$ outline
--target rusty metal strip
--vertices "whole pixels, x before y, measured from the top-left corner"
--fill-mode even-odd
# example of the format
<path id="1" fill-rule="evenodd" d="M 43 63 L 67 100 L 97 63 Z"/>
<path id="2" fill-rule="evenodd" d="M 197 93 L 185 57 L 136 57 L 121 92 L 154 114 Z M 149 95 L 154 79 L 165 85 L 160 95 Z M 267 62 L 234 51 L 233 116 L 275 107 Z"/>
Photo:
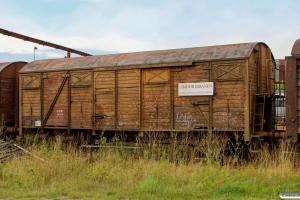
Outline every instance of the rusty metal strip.
<path id="1" fill-rule="evenodd" d="M 36 43 L 40 45 L 47 46 L 62 50 L 67 51 L 69 53 L 74 53 L 83 56 L 90 56 L 92 55 L 81 51 L 80 51 L 66 47 L 56 44 L 41 40 L 24 35 L 20 34 L 10 31 L 0 28 L 0 32 L 1 34 L 17 38 L 22 39 L 22 40 L 31 42 Z"/>
<path id="2" fill-rule="evenodd" d="M 46 115 L 44 121 L 43 119 L 42 128 L 43 128 L 47 121 L 55 105 L 62 90 L 69 76 L 65 76 L 63 79 L 63 80 L 60 86 L 54 99 Z"/>

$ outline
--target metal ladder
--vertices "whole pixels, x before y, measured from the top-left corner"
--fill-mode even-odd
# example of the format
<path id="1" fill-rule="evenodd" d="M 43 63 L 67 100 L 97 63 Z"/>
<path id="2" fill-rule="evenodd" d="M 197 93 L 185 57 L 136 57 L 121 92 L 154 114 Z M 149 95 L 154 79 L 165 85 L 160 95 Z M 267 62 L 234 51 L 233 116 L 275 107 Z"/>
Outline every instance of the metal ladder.
<path id="1" fill-rule="evenodd" d="M 254 95 L 254 106 L 253 123 L 253 132 L 252 137 L 259 137 L 261 134 L 262 133 L 265 120 L 264 119 L 264 112 L 265 108 L 266 94 L 258 94 Z"/>

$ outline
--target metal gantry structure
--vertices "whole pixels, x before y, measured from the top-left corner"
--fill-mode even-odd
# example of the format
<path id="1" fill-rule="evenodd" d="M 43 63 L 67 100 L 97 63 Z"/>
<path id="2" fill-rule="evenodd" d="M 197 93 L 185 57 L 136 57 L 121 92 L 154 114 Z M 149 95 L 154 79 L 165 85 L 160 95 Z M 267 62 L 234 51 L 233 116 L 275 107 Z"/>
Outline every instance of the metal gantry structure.
<path id="1" fill-rule="evenodd" d="M 91 56 L 93 55 L 84 52 L 69 48 L 64 46 L 49 42 L 34 38 L 24 35 L 10 31 L 0 28 L 0 33 L 4 35 L 10 36 L 15 38 L 22 39 L 22 40 L 34 43 L 41 45 L 50 47 L 62 50 L 68 52 L 67 57 L 69 58 L 71 53 L 77 54 L 83 56 Z"/>

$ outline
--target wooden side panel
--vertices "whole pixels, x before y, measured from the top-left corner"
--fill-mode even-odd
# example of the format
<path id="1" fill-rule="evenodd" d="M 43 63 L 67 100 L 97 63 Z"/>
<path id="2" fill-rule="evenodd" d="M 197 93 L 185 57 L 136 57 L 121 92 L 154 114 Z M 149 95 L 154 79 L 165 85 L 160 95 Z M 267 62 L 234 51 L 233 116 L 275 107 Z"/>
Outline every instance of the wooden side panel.
<path id="1" fill-rule="evenodd" d="M 63 88 L 55 104 L 45 125 L 46 126 L 68 126 L 68 80 L 67 80 L 63 87 Z M 46 74 L 44 74 L 45 78 L 42 78 L 43 84 L 43 90 L 44 96 L 43 94 L 44 104 L 44 118 L 48 111 L 49 111 L 50 107 L 53 103 L 54 99 L 57 94 L 59 89 L 62 84 L 64 78 L 62 77 L 67 73 L 65 72 L 50 72 Z"/>
<path id="2" fill-rule="evenodd" d="M 208 129 L 210 121 L 209 114 L 209 108 L 210 96 L 196 96 L 192 97 L 184 96 L 178 96 L 178 83 L 188 83 L 205 82 L 209 82 L 210 76 L 210 70 L 207 69 L 208 63 L 204 63 L 206 64 L 190 67 L 183 67 L 181 71 L 173 71 L 174 83 L 174 119 L 175 129 L 178 130 L 203 129 Z"/>
<path id="3" fill-rule="evenodd" d="M 213 110 L 213 124 L 214 130 L 233 130 L 231 131 L 238 130 L 243 130 L 244 126 L 244 103 L 245 99 L 244 92 L 244 81 L 229 81 L 227 82 L 215 82 L 215 88 L 216 94 L 214 99 Z"/>
<path id="4" fill-rule="evenodd" d="M 33 74 L 31 75 L 26 75 L 20 76 L 21 78 L 22 83 L 21 94 L 22 107 L 21 114 L 21 118 L 22 122 L 21 123 L 23 127 L 35 127 L 36 123 L 36 122 L 41 121 L 41 115 L 40 117 L 41 112 L 40 101 L 40 87 L 39 89 L 40 83 L 40 75 L 38 74 Z"/>
<path id="5" fill-rule="evenodd" d="M 260 47 L 260 55 L 262 59 L 260 60 L 261 64 L 261 71 L 262 79 L 261 77 L 262 81 L 262 89 L 261 93 L 266 93 L 268 92 L 267 83 L 268 80 L 267 75 L 267 69 L 266 69 L 267 67 L 265 58 L 268 58 L 269 57 L 267 53 L 266 49 L 261 46 Z"/>
<path id="6" fill-rule="evenodd" d="M 117 73 L 117 89 L 118 87 L 117 96 L 117 122 L 118 120 L 117 128 L 123 130 L 140 130 L 140 70 L 118 70 Z"/>
<path id="7" fill-rule="evenodd" d="M 250 124 L 254 124 L 253 123 L 254 105 L 255 104 L 254 99 L 254 95 L 260 93 L 258 92 L 259 86 L 258 88 L 259 81 L 258 72 L 259 66 L 256 60 L 255 54 L 251 54 L 253 55 L 249 58 L 249 67 L 248 71 L 249 77 L 249 92 L 250 98 L 249 96 L 250 111 L 249 120 Z"/>
<path id="8" fill-rule="evenodd" d="M 222 62 L 216 62 L 212 63 L 213 80 L 215 84 L 215 94 L 213 102 L 213 127 L 215 131 L 242 131 L 244 128 L 244 114 L 245 92 L 244 79 L 245 65 L 245 61 L 226 61 Z M 221 71 L 223 73 L 216 73 Z"/>
<path id="9" fill-rule="evenodd" d="M 143 128 L 146 130 L 157 130 L 155 129 L 164 130 L 169 130 L 171 127 L 171 122 L 170 118 L 171 114 L 170 91 L 170 69 L 166 68 L 161 68 L 159 69 L 147 69 L 143 70 L 143 93 L 142 100 L 143 104 L 142 108 L 143 118 Z"/>
<path id="10" fill-rule="evenodd" d="M 91 86 L 92 82 L 92 72 L 88 71 L 87 72 L 83 71 L 74 71 L 76 72 L 71 72 L 70 80 L 71 82 L 71 86 L 74 87 L 80 87 Z"/>
<path id="11" fill-rule="evenodd" d="M 114 71 L 103 71 L 99 72 L 95 72 L 94 75 L 94 96 L 95 94 L 94 126 L 95 129 L 100 129 L 104 130 L 115 129 L 116 124 L 115 107 L 115 99 L 116 95 L 115 86 L 115 76 L 116 72 Z"/>
<path id="12" fill-rule="evenodd" d="M 93 88 L 91 87 L 72 87 L 71 90 L 71 128 L 92 128 L 92 119 L 93 111 L 92 113 Z"/>

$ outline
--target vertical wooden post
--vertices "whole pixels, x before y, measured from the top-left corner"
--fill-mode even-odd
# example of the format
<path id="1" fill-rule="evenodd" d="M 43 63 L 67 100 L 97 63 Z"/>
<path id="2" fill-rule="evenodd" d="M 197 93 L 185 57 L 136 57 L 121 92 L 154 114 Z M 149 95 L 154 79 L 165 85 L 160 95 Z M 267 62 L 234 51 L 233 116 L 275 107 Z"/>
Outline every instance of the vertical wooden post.
<path id="1" fill-rule="evenodd" d="M 170 116 L 170 127 L 171 125 L 170 129 L 173 130 L 174 128 L 174 73 L 171 69 L 170 72 L 170 111 L 171 109 Z"/>
<path id="2" fill-rule="evenodd" d="M 22 100 L 22 83 L 23 77 L 19 74 L 20 75 L 16 77 L 20 80 L 19 83 L 19 135 L 22 136 L 22 102 L 21 104 Z"/>
<path id="3" fill-rule="evenodd" d="M 209 96 L 209 121 L 208 125 L 209 125 L 208 129 L 209 133 L 212 133 L 213 129 L 212 131 L 213 121 L 213 100 L 214 94 L 213 96 Z M 212 82 L 212 67 L 210 62 L 209 64 L 209 68 L 208 66 L 209 74 L 209 82 Z M 215 87 L 214 90 L 215 92 Z"/>
<path id="4" fill-rule="evenodd" d="M 140 100 L 140 113 L 139 111 L 140 119 L 140 130 L 143 130 L 143 71 L 144 70 L 140 69 L 140 92 L 139 96 Z"/>
<path id="5" fill-rule="evenodd" d="M 67 97 L 68 105 L 68 129 L 67 131 L 68 135 L 69 135 L 71 131 L 70 132 L 71 128 L 71 111 L 72 113 L 71 108 L 71 100 L 72 102 L 71 95 L 71 76 L 70 72 L 67 72 L 67 73 L 69 77 L 67 81 L 68 81 L 68 99 Z"/>
<path id="6" fill-rule="evenodd" d="M 44 124 L 42 122 L 44 118 L 44 75 L 45 74 L 41 73 L 40 86 L 40 98 L 41 114 L 40 112 L 41 118 L 40 116 L 41 122 L 41 134 L 45 133 L 44 132 Z"/>
<path id="7" fill-rule="evenodd" d="M 244 90 L 245 94 L 244 101 L 245 99 L 244 108 L 244 139 L 246 142 L 250 141 L 251 138 L 250 133 L 250 102 L 250 97 L 251 99 L 249 84 L 249 59 L 247 59 L 245 65 L 245 74 L 244 83 L 245 87 Z"/>
<path id="8" fill-rule="evenodd" d="M 119 71 L 115 70 L 115 129 L 119 128 L 118 127 L 118 74 L 117 72 Z"/>

